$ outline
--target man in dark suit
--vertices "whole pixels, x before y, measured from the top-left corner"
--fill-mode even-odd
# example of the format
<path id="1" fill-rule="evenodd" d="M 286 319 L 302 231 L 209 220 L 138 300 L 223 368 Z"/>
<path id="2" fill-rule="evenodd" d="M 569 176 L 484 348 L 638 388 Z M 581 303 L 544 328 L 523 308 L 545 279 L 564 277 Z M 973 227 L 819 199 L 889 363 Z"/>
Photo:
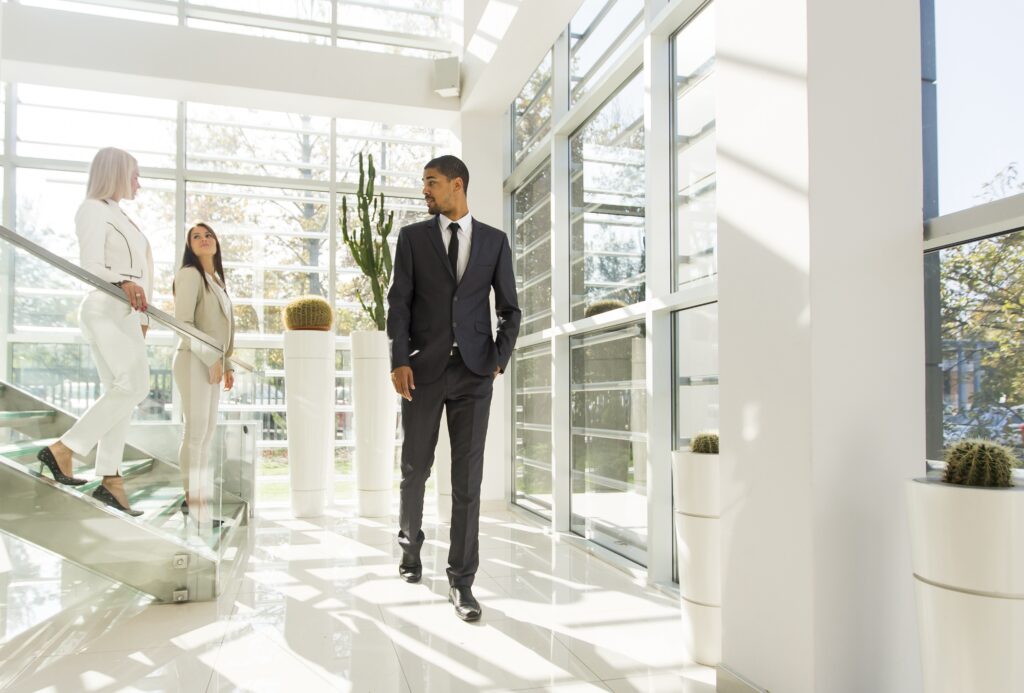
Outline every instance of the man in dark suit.
<path id="1" fill-rule="evenodd" d="M 480 496 L 485 440 L 494 379 L 504 371 L 513 351 L 522 318 L 517 299 L 510 244 L 504 233 L 471 217 L 467 200 L 469 173 L 463 161 L 449 154 L 430 161 L 424 168 L 423 193 L 432 219 L 401 228 L 398 236 L 386 329 L 391 340 L 392 383 L 402 398 L 403 443 L 399 544 L 404 553 L 398 571 L 406 582 L 418 582 L 421 577 L 422 520 L 424 487 L 432 467 L 442 411 L 446 410 L 451 447 L 452 511 L 448 563 L 449 599 L 459 617 L 470 622 L 479 619 L 482 609 L 470 590 L 479 564 L 478 540 Z M 494 289 L 497 336 L 492 339 L 490 293 Z"/>

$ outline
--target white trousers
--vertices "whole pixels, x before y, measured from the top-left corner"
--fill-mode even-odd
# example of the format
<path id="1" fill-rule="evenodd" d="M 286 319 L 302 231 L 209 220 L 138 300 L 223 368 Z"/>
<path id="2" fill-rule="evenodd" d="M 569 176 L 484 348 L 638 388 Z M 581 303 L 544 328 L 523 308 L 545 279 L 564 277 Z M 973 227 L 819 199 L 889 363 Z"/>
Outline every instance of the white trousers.
<path id="1" fill-rule="evenodd" d="M 79 308 L 79 325 L 90 346 L 103 388 L 103 394 L 60 439 L 65 445 L 80 456 L 86 455 L 97 445 L 96 475 L 113 476 L 119 473 L 132 412 L 148 395 L 150 376 L 145 343 L 138 318 L 127 305 L 97 290 L 87 295 Z"/>
<path id="2" fill-rule="evenodd" d="M 179 464 L 185 491 L 193 496 L 208 497 L 200 485 L 208 482 L 208 468 L 209 452 L 216 425 L 221 384 L 209 384 L 209 368 L 189 350 L 178 350 L 173 361 L 174 378 L 180 394 L 184 421 L 184 431 L 179 453 Z"/>

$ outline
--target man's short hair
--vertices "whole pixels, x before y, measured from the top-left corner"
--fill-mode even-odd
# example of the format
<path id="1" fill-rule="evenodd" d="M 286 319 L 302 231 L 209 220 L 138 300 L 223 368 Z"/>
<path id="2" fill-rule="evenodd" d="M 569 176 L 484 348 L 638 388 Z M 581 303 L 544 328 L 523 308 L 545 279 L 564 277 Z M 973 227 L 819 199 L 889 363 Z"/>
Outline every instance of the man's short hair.
<path id="1" fill-rule="evenodd" d="M 441 172 L 444 176 L 450 180 L 457 178 L 462 178 L 464 190 L 468 194 L 469 178 L 469 172 L 464 162 L 458 158 L 452 155 L 445 155 L 435 158 L 428 162 L 423 169 L 435 169 Z"/>

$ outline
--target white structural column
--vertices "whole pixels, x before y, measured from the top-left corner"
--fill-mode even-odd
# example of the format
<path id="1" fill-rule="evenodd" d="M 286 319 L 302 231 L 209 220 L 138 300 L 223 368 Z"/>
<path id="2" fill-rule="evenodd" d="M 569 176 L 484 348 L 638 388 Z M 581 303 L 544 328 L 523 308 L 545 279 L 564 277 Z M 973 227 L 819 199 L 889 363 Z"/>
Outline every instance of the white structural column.
<path id="1" fill-rule="evenodd" d="M 791 693 L 918 691 L 921 686 L 903 480 L 921 473 L 924 457 L 924 382 L 921 195 L 922 178 L 918 4 L 869 0 L 855 5 L 816 0 L 717 0 L 721 403 L 723 644 L 719 691 L 751 690 L 742 679 L 760 688 Z"/>
<path id="2" fill-rule="evenodd" d="M 461 128 L 462 157 L 470 173 L 470 183 L 468 193 L 470 211 L 474 218 L 499 228 L 504 225 L 502 184 L 503 178 L 503 139 L 500 135 L 505 120 L 501 112 L 463 112 Z M 504 502 L 510 498 L 510 486 L 509 461 L 505 454 L 510 414 L 508 391 L 512 384 L 508 382 L 511 372 L 495 379 L 486 444 L 481 499 L 484 504 L 504 507 Z M 509 229 L 501 228 L 508 234 Z"/>

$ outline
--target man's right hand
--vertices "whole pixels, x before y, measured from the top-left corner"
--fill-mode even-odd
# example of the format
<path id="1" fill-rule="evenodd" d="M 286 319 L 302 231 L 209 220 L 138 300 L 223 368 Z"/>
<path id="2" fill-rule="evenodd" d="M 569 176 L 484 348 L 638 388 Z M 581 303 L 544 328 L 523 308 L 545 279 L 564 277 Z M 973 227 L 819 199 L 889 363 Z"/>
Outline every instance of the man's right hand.
<path id="1" fill-rule="evenodd" d="M 408 366 L 400 366 L 392 371 L 391 376 L 392 382 L 396 392 L 408 401 L 412 400 L 412 392 L 415 388 L 412 368 Z"/>

